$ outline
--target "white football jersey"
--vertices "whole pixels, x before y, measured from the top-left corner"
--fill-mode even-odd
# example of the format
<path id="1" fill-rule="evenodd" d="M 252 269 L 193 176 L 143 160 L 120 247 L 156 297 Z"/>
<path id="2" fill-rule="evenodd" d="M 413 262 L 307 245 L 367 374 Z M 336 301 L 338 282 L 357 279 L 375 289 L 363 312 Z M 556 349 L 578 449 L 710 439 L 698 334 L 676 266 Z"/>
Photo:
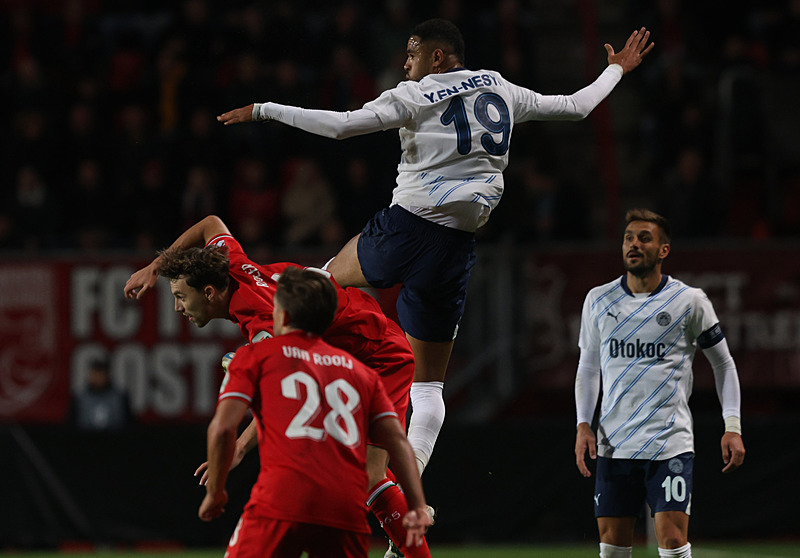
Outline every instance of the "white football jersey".
<path id="1" fill-rule="evenodd" d="M 602 391 L 601 407 L 597 435 L 599 456 L 616 458 L 661 460 L 694 450 L 693 423 L 688 403 L 693 384 L 692 362 L 698 344 L 704 348 L 712 346 L 723 338 L 713 306 L 703 291 L 665 275 L 657 289 L 650 294 L 632 294 L 627 286 L 626 277 L 592 289 L 586 297 L 583 308 L 579 343 L 581 350 L 600 352 Z"/>
<path id="2" fill-rule="evenodd" d="M 503 171 L 508 163 L 509 145 L 514 123 L 530 120 L 576 119 L 575 108 L 565 96 L 545 96 L 508 82 L 498 72 L 487 70 L 472 71 L 461 67 L 441 74 L 429 74 L 419 81 L 405 81 L 362 107 L 376 113 L 384 129 L 399 128 L 402 156 L 398 168 L 397 185 L 393 192 L 392 203 L 407 207 L 433 209 L 455 202 L 479 203 L 482 208 L 476 228 L 485 223 L 491 210 L 498 204 L 503 192 Z M 598 92 L 592 106 L 607 95 L 621 76 L 621 71 L 612 68 L 603 73 L 598 81 Z"/>

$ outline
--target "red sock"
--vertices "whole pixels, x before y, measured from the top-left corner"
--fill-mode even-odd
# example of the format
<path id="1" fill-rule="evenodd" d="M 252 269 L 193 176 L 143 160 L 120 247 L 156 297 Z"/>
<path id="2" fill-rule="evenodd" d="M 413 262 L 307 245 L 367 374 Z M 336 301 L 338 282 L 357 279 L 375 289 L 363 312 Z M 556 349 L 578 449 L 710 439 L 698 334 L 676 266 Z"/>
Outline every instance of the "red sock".
<path id="1" fill-rule="evenodd" d="M 370 495 L 367 504 L 369 508 L 379 521 L 384 531 L 407 558 L 430 558 L 431 556 L 426 540 L 419 547 L 409 547 L 405 546 L 407 531 L 402 524 L 402 519 L 408 511 L 406 499 L 399 487 L 387 478 L 375 485 L 370 491 Z"/>

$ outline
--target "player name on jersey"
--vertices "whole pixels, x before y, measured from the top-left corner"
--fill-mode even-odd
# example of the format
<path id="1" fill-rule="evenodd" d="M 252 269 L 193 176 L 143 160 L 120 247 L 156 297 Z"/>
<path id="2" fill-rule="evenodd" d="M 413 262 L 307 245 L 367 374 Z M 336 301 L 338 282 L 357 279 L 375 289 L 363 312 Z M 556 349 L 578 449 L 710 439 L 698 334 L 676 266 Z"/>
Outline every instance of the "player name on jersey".
<path id="1" fill-rule="evenodd" d="M 242 271 L 251 275 L 254 279 L 255 283 L 259 286 L 269 288 L 270 286 L 264 279 L 261 275 L 259 271 L 254 265 L 250 264 L 242 264 L 241 267 Z M 277 281 L 276 277 L 271 278 L 275 281 Z"/>
<path id="2" fill-rule="evenodd" d="M 441 100 L 449 96 L 458 94 L 463 91 L 487 86 L 498 85 L 498 79 L 491 75 L 485 73 L 480 75 L 476 75 L 467 80 L 462 81 L 459 85 L 438 90 L 432 93 L 422 93 L 425 98 L 431 103 Z"/>
<path id="3" fill-rule="evenodd" d="M 288 358 L 296 358 L 307 361 L 312 362 L 317 365 L 341 367 L 353 370 L 353 360 L 339 355 L 323 355 L 293 346 L 282 345 L 282 353 Z"/>

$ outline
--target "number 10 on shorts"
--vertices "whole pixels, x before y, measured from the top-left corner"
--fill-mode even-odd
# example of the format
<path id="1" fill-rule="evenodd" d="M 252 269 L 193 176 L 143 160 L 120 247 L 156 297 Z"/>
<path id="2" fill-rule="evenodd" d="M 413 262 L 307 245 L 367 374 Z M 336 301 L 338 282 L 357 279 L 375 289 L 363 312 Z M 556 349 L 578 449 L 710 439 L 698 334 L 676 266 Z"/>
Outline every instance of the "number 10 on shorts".
<path id="1" fill-rule="evenodd" d="M 668 502 L 672 501 L 673 499 L 678 502 L 683 502 L 686 498 L 686 480 L 681 476 L 674 476 L 676 477 L 667 476 L 661 486 L 665 491 L 665 501 Z"/>

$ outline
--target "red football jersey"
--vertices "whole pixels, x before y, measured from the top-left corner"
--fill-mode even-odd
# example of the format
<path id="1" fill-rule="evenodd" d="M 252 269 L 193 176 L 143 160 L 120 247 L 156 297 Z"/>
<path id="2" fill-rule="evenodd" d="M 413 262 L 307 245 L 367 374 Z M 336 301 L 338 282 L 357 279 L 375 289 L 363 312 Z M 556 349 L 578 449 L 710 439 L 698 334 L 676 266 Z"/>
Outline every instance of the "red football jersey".
<path id="1" fill-rule="evenodd" d="M 323 336 L 324 340 L 334 346 L 348 352 L 383 376 L 391 375 L 399 372 L 402 377 L 413 375 L 413 353 L 407 340 L 398 325 L 385 316 L 376 300 L 358 288 L 342 288 L 332 279 L 337 288 L 338 308 L 332 323 Z M 229 311 L 233 322 L 238 324 L 244 337 L 250 342 L 273 336 L 273 299 L 280 273 L 289 266 L 302 267 L 293 263 L 280 263 L 260 265 L 248 259 L 241 246 L 231 235 L 217 235 L 206 244 L 227 247 L 230 261 L 230 274 L 234 281 Z M 397 383 L 404 385 L 398 378 Z"/>
<path id="2" fill-rule="evenodd" d="M 240 348 L 231 362 L 219 399 L 234 397 L 248 402 L 257 421 L 261 470 L 246 508 L 257 516 L 322 525 L 359 532 L 370 532 L 366 517 L 365 494 L 367 490 L 366 457 L 366 438 L 372 421 L 397 416 L 378 375 L 347 353 L 331 346 L 316 335 L 296 331 Z"/>

